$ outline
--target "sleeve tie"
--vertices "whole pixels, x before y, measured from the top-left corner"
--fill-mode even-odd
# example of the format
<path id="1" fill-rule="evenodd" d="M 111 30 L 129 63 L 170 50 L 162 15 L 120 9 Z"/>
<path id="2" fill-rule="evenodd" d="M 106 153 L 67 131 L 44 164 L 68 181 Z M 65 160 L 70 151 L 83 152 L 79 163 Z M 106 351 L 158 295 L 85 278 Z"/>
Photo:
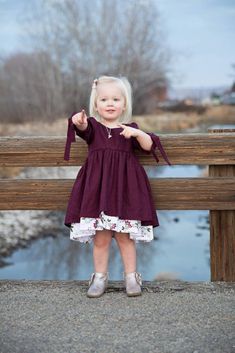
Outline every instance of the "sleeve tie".
<path id="1" fill-rule="evenodd" d="M 171 164 L 164 149 L 162 145 L 159 137 L 153 133 L 148 133 L 148 136 L 149 134 L 151 138 L 153 143 L 151 149 L 151 151 L 153 155 L 157 162 L 159 162 L 159 159 L 155 151 L 156 148 L 158 148 L 162 156 L 167 163 L 168 165 L 172 165 Z"/>
<path id="2" fill-rule="evenodd" d="M 72 116 L 77 113 L 75 111 L 68 119 L 67 133 L 67 137 L 65 146 L 64 155 L 64 160 L 69 160 L 70 156 L 71 143 L 76 141 L 75 133 L 75 129 L 74 125 L 72 121 Z"/>

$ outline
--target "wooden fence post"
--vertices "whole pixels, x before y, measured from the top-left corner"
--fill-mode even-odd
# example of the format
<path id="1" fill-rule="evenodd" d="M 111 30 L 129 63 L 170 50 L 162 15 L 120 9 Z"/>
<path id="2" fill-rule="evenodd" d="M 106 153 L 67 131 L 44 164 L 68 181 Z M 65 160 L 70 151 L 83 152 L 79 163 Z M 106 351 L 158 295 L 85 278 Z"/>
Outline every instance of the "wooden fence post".
<path id="1" fill-rule="evenodd" d="M 211 281 L 227 281 L 225 282 L 235 281 L 235 210 L 210 210 L 210 257 L 211 277 Z M 235 177 L 235 165 L 209 165 L 209 176 L 218 177 Z M 208 129 L 208 133 L 222 133 L 235 132 L 235 129 Z"/>

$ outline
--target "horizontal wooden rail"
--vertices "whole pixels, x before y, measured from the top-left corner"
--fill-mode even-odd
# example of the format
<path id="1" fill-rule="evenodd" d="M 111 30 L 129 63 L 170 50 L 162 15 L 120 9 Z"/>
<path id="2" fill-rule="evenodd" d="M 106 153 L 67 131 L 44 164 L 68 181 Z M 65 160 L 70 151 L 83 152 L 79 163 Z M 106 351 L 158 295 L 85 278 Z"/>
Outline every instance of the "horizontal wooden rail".
<path id="1" fill-rule="evenodd" d="M 176 134 L 159 135 L 172 165 L 209 165 L 209 177 L 203 178 L 165 178 L 149 179 L 156 210 L 210 210 L 210 255 L 211 281 L 235 281 L 235 130 L 222 130 L 211 130 L 210 133 Z M 63 161 L 66 137 L 5 137 L 0 139 L 0 167 L 44 167 L 67 166 L 82 166 L 88 155 L 88 147 L 85 141 L 78 137 L 76 142 L 72 144 L 70 161 Z M 65 210 L 74 181 L 73 179 L 5 179 L 0 181 L 0 210 Z M 156 151 L 161 162 L 157 164 L 152 155 L 136 150 L 136 155 L 142 165 L 162 165 L 166 165 L 159 152 Z"/>
<path id="2" fill-rule="evenodd" d="M 156 209 L 173 210 L 194 210 L 198 209 L 209 210 L 235 210 L 235 178 L 209 178 L 179 178 L 149 179 L 156 208 Z M 61 210 L 65 209 L 74 180 L 64 179 L 65 180 L 49 179 L 19 180 L 0 180 L 0 210 L 27 210 L 32 209 L 57 210 Z"/>
<path id="3" fill-rule="evenodd" d="M 71 157 L 70 161 L 64 161 L 63 156 L 66 137 L 0 137 L 0 166 L 10 167 L 15 166 L 67 166 L 82 165 L 87 157 L 88 148 L 86 142 L 78 137 L 76 142 L 72 143 L 71 152 Z M 188 134 L 175 134 L 159 135 L 166 151 L 172 164 L 203 165 L 224 165 L 231 164 L 235 165 L 235 133 L 221 133 L 215 134 L 200 133 Z M 142 165 L 156 165 L 156 162 L 152 155 L 144 155 L 142 152 L 136 151 L 139 160 Z M 159 165 L 166 164 L 158 152 L 160 161 Z"/>

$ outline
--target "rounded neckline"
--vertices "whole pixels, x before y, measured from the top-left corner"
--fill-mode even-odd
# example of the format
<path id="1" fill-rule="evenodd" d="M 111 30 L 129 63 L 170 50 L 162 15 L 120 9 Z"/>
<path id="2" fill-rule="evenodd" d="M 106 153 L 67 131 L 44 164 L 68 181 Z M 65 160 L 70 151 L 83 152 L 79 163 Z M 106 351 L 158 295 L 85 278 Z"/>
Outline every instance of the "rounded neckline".
<path id="1" fill-rule="evenodd" d="M 102 126 L 113 130 L 114 129 L 122 129 L 122 127 L 109 127 L 105 125 L 98 121 L 98 123 L 102 125 Z"/>

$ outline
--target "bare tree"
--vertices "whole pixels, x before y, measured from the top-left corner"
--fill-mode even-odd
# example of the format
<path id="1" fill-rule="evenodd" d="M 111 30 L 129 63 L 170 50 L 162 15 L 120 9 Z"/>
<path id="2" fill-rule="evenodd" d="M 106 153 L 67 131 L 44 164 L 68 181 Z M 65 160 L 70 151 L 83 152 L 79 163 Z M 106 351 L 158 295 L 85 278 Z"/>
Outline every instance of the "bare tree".
<path id="1" fill-rule="evenodd" d="M 132 83 L 134 100 L 134 113 L 145 113 L 150 109 L 154 109 L 154 102 L 158 103 L 154 92 L 160 87 L 167 87 L 169 78 L 170 53 L 166 46 L 161 24 L 155 0 L 93 0 L 89 1 L 85 0 L 38 0 L 28 13 L 26 32 L 30 41 L 30 46 L 35 54 L 31 54 L 32 64 L 25 58 L 27 63 L 22 75 L 17 72 L 24 87 L 27 98 L 43 117 L 70 112 L 82 108 L 88 108 L 88 101 L 92 80 L 102 74 L 127 76 Z M 30 82 L 30 89 L 26 93 L 27 82 Z"/>
<path id="2" fill-rule="evenodd" d="M 59 71 L 56 66 L 51 60 L 47 53 L 42 52 L 38 53 L 35 52 L 30 54 L 22 53 L 14 54 L 7 58 L 1 69 L 0 74 L 1 108 L 1 112 L 5 120 L 20 121 L 36 118 L 45 119 L 55 116 L 64 110 L 63 103 L 57 81 L 57 76 Z"/>
<path id="3" fill-rule="evenodd" d="M 169 84 L 168 67 L 170 63 L 170 54 L 166 46 L 161 24 L 155 0 L 95 0 L 88 2 L 84 0 L 45 1 L 41 0 L 40 29 L 38 39 L 33 41 L 36 47 L 40 44 L 44 50 L 49 51 L 51 56 L 58 64 L 62 71 L 67 72 L 67 83 L 69 87 L 66 97 L 69 104 L 67 108 L 85 105 L 90 87 L 89 85 L 95 77 L 103 73 L 128 76 L 133 84 L 136 110 L 141 112 L 141 101 L 146 99 L 146 94 L 158 87 Z"/>

